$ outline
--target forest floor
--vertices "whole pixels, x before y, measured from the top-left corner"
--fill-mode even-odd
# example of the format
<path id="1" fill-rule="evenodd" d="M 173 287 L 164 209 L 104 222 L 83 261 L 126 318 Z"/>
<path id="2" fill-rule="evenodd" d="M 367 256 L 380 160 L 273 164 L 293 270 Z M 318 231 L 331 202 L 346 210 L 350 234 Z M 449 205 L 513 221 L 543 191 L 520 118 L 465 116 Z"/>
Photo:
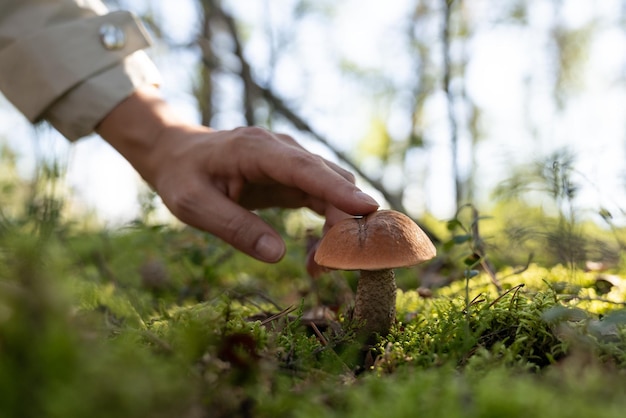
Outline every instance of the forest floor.
<path id="1" fill-rule="evenodd" d="M 626 408 L 626 273 L 617 268 L 610 271 L 585 271 L 574 266 L 529 264 L 523 267 L 498 267 L 499 290 L 480 268 L 428 290 L 418 288 L 421 269 L 398 270 L 397 321 L 390 334 L 368 347 L 357 341 L 349 312 L 357 273 L 332 273 L 314 281 L 304 273 L 304 245 L 288 242 L 290 251 L 281 263 L 270 266 L 250 260 L 207 235 L 190 230 L 137 224 L 118 230 L 85 230 L 71 223 L 47 228 L 42 224 L 4 220 L 0 224 L 0 416 L 25 417 L 407 417 L 622 417 Z"/>

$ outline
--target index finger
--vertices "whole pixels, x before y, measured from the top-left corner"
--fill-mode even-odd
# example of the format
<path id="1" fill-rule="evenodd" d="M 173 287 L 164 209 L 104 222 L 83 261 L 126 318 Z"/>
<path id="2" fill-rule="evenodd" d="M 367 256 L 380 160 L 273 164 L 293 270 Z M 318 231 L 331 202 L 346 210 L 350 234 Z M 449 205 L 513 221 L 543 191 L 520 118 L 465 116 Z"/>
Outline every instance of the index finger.
<path id="1" fill-rule="evenodd" d="M 308 152 L 298 147 L 285 147 L 279 154 L 279 160 L 273 159 L 261 159 L 261 168 L 267 177 L 287 186 L 299 189 L 314 198 L 327 202 L 342 211 L 354 215 L 363 215 L 375 211 L 380 206 L 374 199 L 360 190 L 353 182 L 353 176 L 345 170 L 317 155 Z"/>

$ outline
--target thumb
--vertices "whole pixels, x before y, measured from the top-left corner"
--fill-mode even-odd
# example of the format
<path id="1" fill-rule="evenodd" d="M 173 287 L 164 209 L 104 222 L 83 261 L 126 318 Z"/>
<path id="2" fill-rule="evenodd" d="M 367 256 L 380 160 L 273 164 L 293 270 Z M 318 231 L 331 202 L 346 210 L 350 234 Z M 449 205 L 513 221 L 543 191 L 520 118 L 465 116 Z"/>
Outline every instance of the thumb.
<path id="1" fill-rule="evenodd" d="M 171 211 L 182 221 L 192 226 L 211 233 L 237 249 L 261 261 L 272 263 L 278 262 L 284 256 L 286 249 L 284 242 L 278 233 L 258 216 L 222 195 L 210 193 L 196 195 L 197 199 L 190 199 L 193 203 L 185 206 L 184 210 Z"/>
<path id="2" fill-rule="evenodd" d="M 223 212 L 222 217 L 214 217 L 208 221 L 207 230 L 239 250 L 261 261 L 272 263 L 280 261 L 283 257 L 286 251 L 285 243 L 278 233 L 257 215 L 243 208 L 231 201 L 227 201 L 229 209 Z"/>

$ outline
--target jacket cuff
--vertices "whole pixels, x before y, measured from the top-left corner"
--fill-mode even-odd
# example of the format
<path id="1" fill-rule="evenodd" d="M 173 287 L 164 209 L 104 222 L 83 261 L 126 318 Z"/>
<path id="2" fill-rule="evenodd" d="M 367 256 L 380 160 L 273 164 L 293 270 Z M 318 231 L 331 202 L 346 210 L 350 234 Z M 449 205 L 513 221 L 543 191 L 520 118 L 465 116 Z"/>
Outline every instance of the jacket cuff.
<path id="1" fill-rule="evenodd" d="M 52 104 L 73 89 L 78 89 L 78 97 L 82 97 L 85 90 L 104 95 L 110 100 L 107 82 L 116 81 L 116 96 L 142 78 L 149 79 L 151 75 L 140 75 L 133 67 L 154 67 L 142 53 L 132 59 L 130 55 L 151 45 L 142 25 L 130 12 L 113 12 L 105 15 L 92 17 L 50 27 L 31 36 L 14 42 L 0 52 L 0 74 L 14 76 L 0 78 L 0 89 L 10 102 L 32 122 L 38 121 Z M 113 25 L 123 31 L 125 42 L 108 49 L 102 41 L 100 32 L 105 24 Z M 136 79 L 123 81 L 120 76 L 125 73 Z M 55 117 L 56 110 L 49 109 L 50 116 Z M 85 103 L 80 106 L 87 107 L 93 103 Z M 94 53 L 94 48 L 101 49 Z M 54 76 L 54 83 L 49 82 Z M 103 97 L 96 97 L 99 102 Z M 102 90 L 93 90 L 98 87 Z"/>
<path id="2" fill-rule="evenodd" d="M 42 116 L 47 121 L 70 141 L 74 141 L 92 133 L 94 129 L 111 110 L 143 85 L 159 85 L 161 81 L 157 68 L 144 51 L 137 51 L 126 58 L 120 63 L 88 79 L 76 86 L 52 104 Z"/>

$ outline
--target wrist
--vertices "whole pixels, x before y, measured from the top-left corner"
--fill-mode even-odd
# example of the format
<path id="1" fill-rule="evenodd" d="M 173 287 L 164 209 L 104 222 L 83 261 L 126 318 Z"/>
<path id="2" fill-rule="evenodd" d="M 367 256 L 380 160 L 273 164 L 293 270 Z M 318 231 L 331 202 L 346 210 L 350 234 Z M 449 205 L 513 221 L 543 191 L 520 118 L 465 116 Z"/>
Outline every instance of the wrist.
<path id="1" fill-rule="evenodd" d="M 161 97 L 156 87 L 145 87 L 135 91 L 134 93 L 119 104 L 96 126 L 96 132 L 120 153 L 139 173 L 147 182 L 154 186 L 154 178 L 158 164 L 158 155 L 162 154 L 161 149 L 165 144 L 166 131 L 182 127 L 184 123 L 177 117 L 169 106 Z"/>

